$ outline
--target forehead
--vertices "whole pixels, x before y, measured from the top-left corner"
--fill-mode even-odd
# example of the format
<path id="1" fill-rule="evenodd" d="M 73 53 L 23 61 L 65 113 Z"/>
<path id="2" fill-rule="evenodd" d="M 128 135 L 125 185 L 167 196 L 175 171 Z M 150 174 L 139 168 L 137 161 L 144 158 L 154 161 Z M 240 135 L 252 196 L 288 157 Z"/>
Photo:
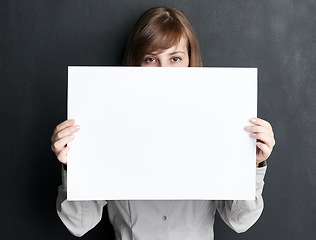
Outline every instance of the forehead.
<path id="1" fill-rule="evenodd" d="M 167 49 L 158 49 L 151 52 L 149 53 L 153 54 L 170 53 L 178 51 L 183 51 L 181 52 L 187 53 L 188 49 L 187 48 L 187 39 L 184 37 L 182 37 L 178 43 L 171 47 Z"/>

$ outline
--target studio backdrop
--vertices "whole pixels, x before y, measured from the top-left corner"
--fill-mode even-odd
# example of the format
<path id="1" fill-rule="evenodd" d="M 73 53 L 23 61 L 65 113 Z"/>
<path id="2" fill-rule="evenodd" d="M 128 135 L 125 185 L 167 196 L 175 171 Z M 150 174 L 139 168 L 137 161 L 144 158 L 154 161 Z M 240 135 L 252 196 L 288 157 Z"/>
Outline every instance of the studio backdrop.
<path id="1" fill-rule="evenodd" d="M 129 33 L 139 16 L 147 9 L 158 6 L 173 6 L 183 11 L 192 24 L 198 36 L 202 56 L 203 66 L 220 67 L 255 67 L 259 69 L 258 95 L 258 116 L 269 121 L 273 127 L 277 144 L 267 163 L 268 167 L 263 195 L 265 206 L 261 217 L 246 233 L 240 234 L 234 233 L 217 215 L 215 223 L 215 239 L 227 239 L 261 240 L 272 239 L 303 240 L 316 239 L 316 36 L 316 0 L 253 0 L 235 1 L 201 0 L 197 1 L 181 0 L 169 1 L 153 0 L 143 1 L 67 0 L 63 1 L 21 0 L 2 0 L 0 4 L 0 151 L 1 155 L 0 178 L 0 239 L 23 239 L 27 240 L 44 239 L 75 239 L 58 218 L 56 211 L 57 188 L 61 183 L 61 165 L 50 148 L 50 138 L 56 125 L 67 118 L 67 67 L 76 65 L 85 66 L 117 66 L 121 65 L 125 45 Z M 81 239 L 114 239 L 114 232 L 108 220 L 105 207 L 102 221 Z M 234 144 L 234 139 L 230 139 L 230 144 Z"/>

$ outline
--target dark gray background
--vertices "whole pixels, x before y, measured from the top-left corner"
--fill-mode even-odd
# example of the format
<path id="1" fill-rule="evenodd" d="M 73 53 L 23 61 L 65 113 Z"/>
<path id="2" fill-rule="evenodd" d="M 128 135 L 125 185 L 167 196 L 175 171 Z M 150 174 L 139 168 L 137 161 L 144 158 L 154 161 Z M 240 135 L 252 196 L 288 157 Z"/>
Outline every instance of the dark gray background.
<path id="1" fill-rule="evenodd" d="M 55 203 L 57 188 L 60 183 L 60 166 L 50 149 L 50 137 L 55 126 L 66 118 L 67 65 L 120 65 L 128 33 L 142 12 L 153 6 L 175 6 L 184 12 L 196 30 L 200 44 L 204 66 L 235 66 L 259 68 L 259 93 L 258 116 L 270 121 L 274 128 L 277 144 L 269 160 L 264 189 L 265 209 L 260 219 L 248 232 L 238 235 L 231 230 L 217 217 L 215 228 L 216 239 L 316 239 L 316 125 L 316 81 L 316 0 L 242 0 L 159 1 L 155 0 L 139 1 L 126 0 L 122 1 L 45 1 L 41 0 L 15 1 L 2 0 L 0 4 L 0 61 L 0 91 L 1 131 L 0 146 L 1 152 L 0 181 L 0 239 L 74 239 L 58 218 L 55 209 Z M 106 216 L 99 225 L 83 237 L 83 239 L 113 239 L 113 233 Z M 235 141 L 231 137 L 230 145 Z"/>

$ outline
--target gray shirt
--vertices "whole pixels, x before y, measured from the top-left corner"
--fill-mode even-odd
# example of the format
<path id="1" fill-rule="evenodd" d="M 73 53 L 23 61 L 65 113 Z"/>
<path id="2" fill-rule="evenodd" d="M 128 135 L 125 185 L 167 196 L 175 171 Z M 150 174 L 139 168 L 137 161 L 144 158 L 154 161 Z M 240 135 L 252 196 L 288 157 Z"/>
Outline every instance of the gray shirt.
<path id="1" fill-rule="evenodd" d="M 117 240 L 192 240 L 196 239 L 201 240 L 207 240 L 214 239 L 213 228 L 215 211 L 217 210 L 221 217 L 227 225 L 237 232 L 244 232 L 255 223 L 261 214 L 263 207 L 262 191 L 264 183 L 263 179 L 266 171 L 266 167 L 256 168 L 256 196 L 255 200 L 240 200 L 236 201 L 230 200 L 136 200 L 96 201 L 67 201 L 67 171 L 62 170 L 62 176 L 63 184 L 58 188 L 57 208 L 57 212 L 60 218 L 72 234 L 77 236 L 81 236 L 91 229 L 101 220 L 103 208 L 107 204 L 109 218 L 114 228 Z"/>

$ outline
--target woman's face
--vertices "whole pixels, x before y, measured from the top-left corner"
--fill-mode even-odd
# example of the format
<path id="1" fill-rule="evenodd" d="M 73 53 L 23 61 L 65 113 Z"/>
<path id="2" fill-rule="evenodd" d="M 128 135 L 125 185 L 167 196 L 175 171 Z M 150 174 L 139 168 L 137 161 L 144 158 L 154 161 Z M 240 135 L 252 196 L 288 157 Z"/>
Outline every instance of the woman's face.
<path id="1" fill-rule="evenodd" d="M 187 39 L 182 37 L 178 44 L 170 48 L 163 51 L 163 52 L 159 51 L 155 51 L 150 53 L 147 53 L 141 61 L 140 67 L 188 67 L 189 65 L 189 59 L 187 45 Z"/>

